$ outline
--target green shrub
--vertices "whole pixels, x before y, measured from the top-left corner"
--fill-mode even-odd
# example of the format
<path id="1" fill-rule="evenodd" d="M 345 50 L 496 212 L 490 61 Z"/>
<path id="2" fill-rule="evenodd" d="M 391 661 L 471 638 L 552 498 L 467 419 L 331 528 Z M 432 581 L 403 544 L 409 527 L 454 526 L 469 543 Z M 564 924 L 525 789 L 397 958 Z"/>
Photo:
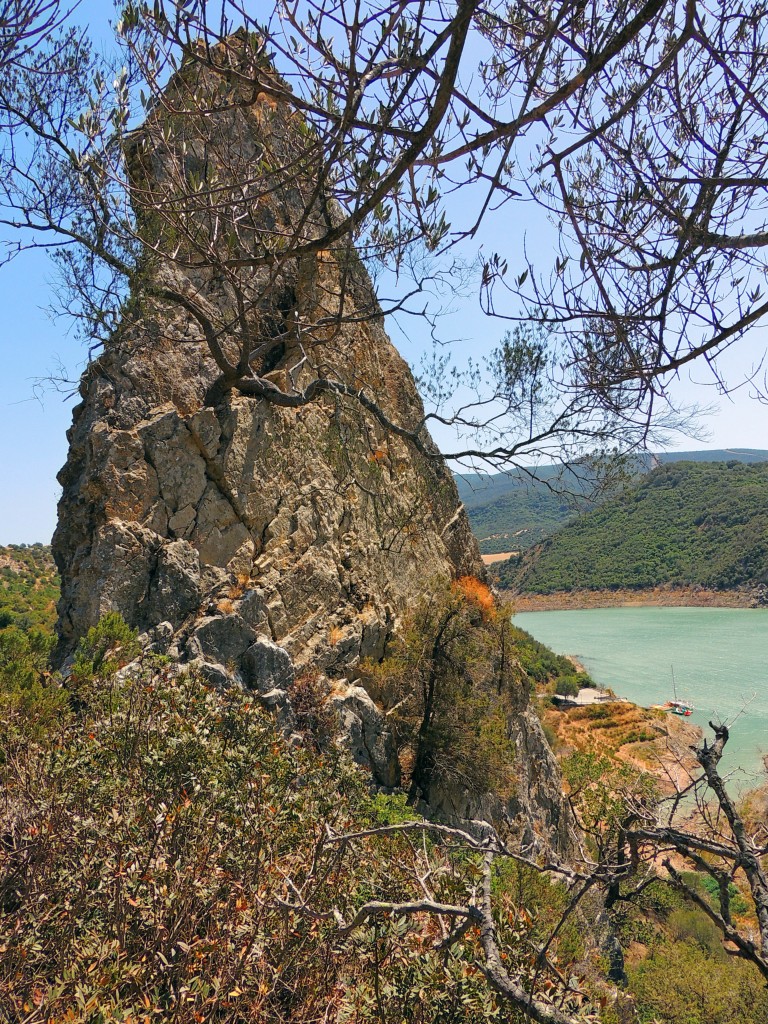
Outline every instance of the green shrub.
<path id="1" fill-rule="evenodd" d="M 459 786 L 476 795 L 490 790 L 509 795 L 515 786 L 514 747 L 508 732 L 508 715 L 527 700 L 528 680 L 520 665 L 507 609 L 496 610 L 489 589 L 469 576 L 449 586 L 438 584 L 408 615 L 386 658 L 381 663 L 362 666 L 364 686 L 388 713 L 409 777 L 411 800 L 427 795 L 433 785 Z"/>
<path id="2" fill-rule="evenodd" d="M 363 837 L 340 844 L 333 836 L 411 818 L 402 796 L 368 798 L 366 776 L 336 750 L 286 744 L 247 690 L 217 691 L 190 677 L 146 661 L 124 676 L 92 677 L 112 694 L 108 702 L 86 701 L 49 743 L 28 744 L 0 766 L 5 799 L 0 806 L 0 1019 L 6 1024 L 35 1020 L 94 1024 L 191 1022 L 297 1024 L 366 1024 L 385 1020 L 432 1024 L 471 1024 L 482 1019 L 512 1024 L 520 1019 L 491 990 L 476 961 L 482 955 L 474 929 L 444 953 L 435 948 L 441 934 L 434 917 L 384 915 L 343 936 L 337 918 L 349 921 L 366 899 L 421 900 L 426 877 L 437 901 L 467 904 L 479 884 L 476 855 L 403 834 Z M 542 979 L 526 913 L 508 890 L 497 893 L 504 962 L 527 979 Z M 112 648 L 105 636 L 121 637 L 125 652 L 131 638 L 112 623 L 85 641 L 80 661 L 102 674 Z"/>
<path id="3" fill-rule="evenodd" d="M 556 733 L 552 726 L 545 722 L 542 722 L 542 729 L 545 737 L 550 748 L 554 750 L 557 748 L 559 741 Z"/>
<path id="4" fill-rule="evenodd" d="M 568 697 L 574 697 L 578 695 L 580 688 L 578 680 L 573 676 L 558 678 L 555 685 L 556 693 Z"/>
<path id="5" fill-rule="evenodd" d="M 683 880 L 691 887 L 707 897 L 712 906 L 719 910 L 720 891 L 717 880 L 709 874 L 702 872 L 687 871 L 682 873 Z M 732 881 L 728 886 L 728 893 L 730 900 L 730 907 L 732 912 L 738 914 L 746 914 L 751 910 L 750 905 Z"/>
<path id="6" fill-rule="evenodd" d="M 24 632 L 15 626 L 0 631 L 0 739 L 6 755 L 15 743 L 40 739 L 68 713 L 68 702 L 66 694 L 47 671 L 54 638 L 39 631 Z"/>
<path id="7" fill-rule="evenodd" d="M 714 959 L 726 959 L 727 955 L 723 950 L 720 933 L 714 923 L 699 909 L 695 907 L 685 907 L 674 910 L 668 917 L 667 924 L 672 938 L 677 941 L 695 942 Z"/>
<path id="8" fill-rule="evenodd" d="M 664 943 L 653 947 L 648 957 L 629 971 L 629 987 L 636 1000 L 637 1019 L 643 1024 L 656 1021 L 660 1024 L 763 1024 L 768 1017 L 768 995 L 759 973 L 753 966 L 728 957 L 714 957 L 697 942 L 678 941 Z"/>
<path id="9" fill-rule="evenodd" d="M 104 616 L 96 626 L 90 628 L 85 637 L 81 638 L 76 651 L 70 675 L 71 684 L 75 687 L 90 683 L 99 677 L 106 678 L 111 677 L 117 670 L 137 657 L 141 649 L 137 639 L 138 631 L 129 627 L 119 613 L 111 612 Z"/>

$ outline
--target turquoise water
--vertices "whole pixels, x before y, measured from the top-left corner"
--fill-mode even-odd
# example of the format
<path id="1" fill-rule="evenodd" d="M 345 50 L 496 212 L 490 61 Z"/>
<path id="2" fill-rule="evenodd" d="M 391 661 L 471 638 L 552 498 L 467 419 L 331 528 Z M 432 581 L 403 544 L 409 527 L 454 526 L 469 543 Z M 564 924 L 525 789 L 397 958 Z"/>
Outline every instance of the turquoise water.
<path id="1" fill-rule="evenodd" d="M 706 729 L 709 719 L 731 725 L 731 735 L 722 766 L 737 773 L 738 788 L 756 785 L 766 780 L 761 755 L 768 752 L 768 610 L 695 608 L 617 608 L 523 613 L 514 616 L 514 623 L 560 654 L 571 654 L 583 663 L 597 683 L 644 707 L 673 698 L 672 668 L 679 698 L 692 701 L 697 708 L 687 720 Z"/>

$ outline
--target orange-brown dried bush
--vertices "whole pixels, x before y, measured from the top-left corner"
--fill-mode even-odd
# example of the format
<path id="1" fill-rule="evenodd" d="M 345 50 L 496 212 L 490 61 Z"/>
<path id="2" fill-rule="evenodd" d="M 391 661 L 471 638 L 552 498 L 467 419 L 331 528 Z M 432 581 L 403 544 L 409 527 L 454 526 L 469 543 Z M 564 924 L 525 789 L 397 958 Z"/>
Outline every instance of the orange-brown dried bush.
<path id="1" fill-rule="evenodd" d="M 488 586 L 473 576 L 463 576 L 456 581 L 455 588 L 465 599 L 476 606 L 485 620 L 492 617 L 496 609 L 494 597 Z"/>

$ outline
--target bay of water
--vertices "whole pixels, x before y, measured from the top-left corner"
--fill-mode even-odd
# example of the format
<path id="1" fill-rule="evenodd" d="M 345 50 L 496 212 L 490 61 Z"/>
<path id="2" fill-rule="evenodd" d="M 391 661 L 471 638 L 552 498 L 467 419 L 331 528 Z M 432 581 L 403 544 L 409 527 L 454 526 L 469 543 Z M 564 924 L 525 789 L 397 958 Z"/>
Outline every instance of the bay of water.
<path id="1" fill-rule="evenodd" d="M 690 700 L 697 710 L 686 720 L 700 726 L 711 735 L 706 725 L 710 720 L 728 723 L 732 731 L 721 766 L 734 774 L 738 788 L 752 787 L 766 781 L 761 755 L 768 753 L 768 609 L 660 608 L 638 607 L 519 613 L 513 622 L 558 653 L 576 656 L 597 683 L 644 707 L 673 698 L 672 669 L 679 699 Z"/>

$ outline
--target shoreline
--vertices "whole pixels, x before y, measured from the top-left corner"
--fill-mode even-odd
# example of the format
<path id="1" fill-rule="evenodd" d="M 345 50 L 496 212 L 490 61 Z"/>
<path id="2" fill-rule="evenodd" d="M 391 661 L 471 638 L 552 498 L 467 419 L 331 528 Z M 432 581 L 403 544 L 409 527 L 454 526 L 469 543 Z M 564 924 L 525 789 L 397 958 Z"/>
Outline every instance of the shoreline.
<path id="1" fill-rule="evenodd" d="M 615 697 L 610 701 L 599 701 L 578 705 L 550 707 L 539 705 L 539 717 L 555 734 L 557 759 L 575 750 L 591 751 L 650 774 L 656 779 L 663 794 L 668 797 L 689 784 L 699 766 L 691 748 L 699 745 L 704 735 L 702 728 L 686 719 L 639 704 L 625 698 Z"/>
<path id="2" fill-rule="evenodd" d="M 701 607 L 746 609 L 758 607 L 754 593 L 745 591 L 715 591 L 697 587 L 658 587 L 645 590 L 633 590 L 629 589 L 592 591 L 588 590 L 563 591 L 545 595 L 531 594 L 516 594 L 505 590 L 516 612 L 559 610 L 580 610 L 621 607 Z"/>

